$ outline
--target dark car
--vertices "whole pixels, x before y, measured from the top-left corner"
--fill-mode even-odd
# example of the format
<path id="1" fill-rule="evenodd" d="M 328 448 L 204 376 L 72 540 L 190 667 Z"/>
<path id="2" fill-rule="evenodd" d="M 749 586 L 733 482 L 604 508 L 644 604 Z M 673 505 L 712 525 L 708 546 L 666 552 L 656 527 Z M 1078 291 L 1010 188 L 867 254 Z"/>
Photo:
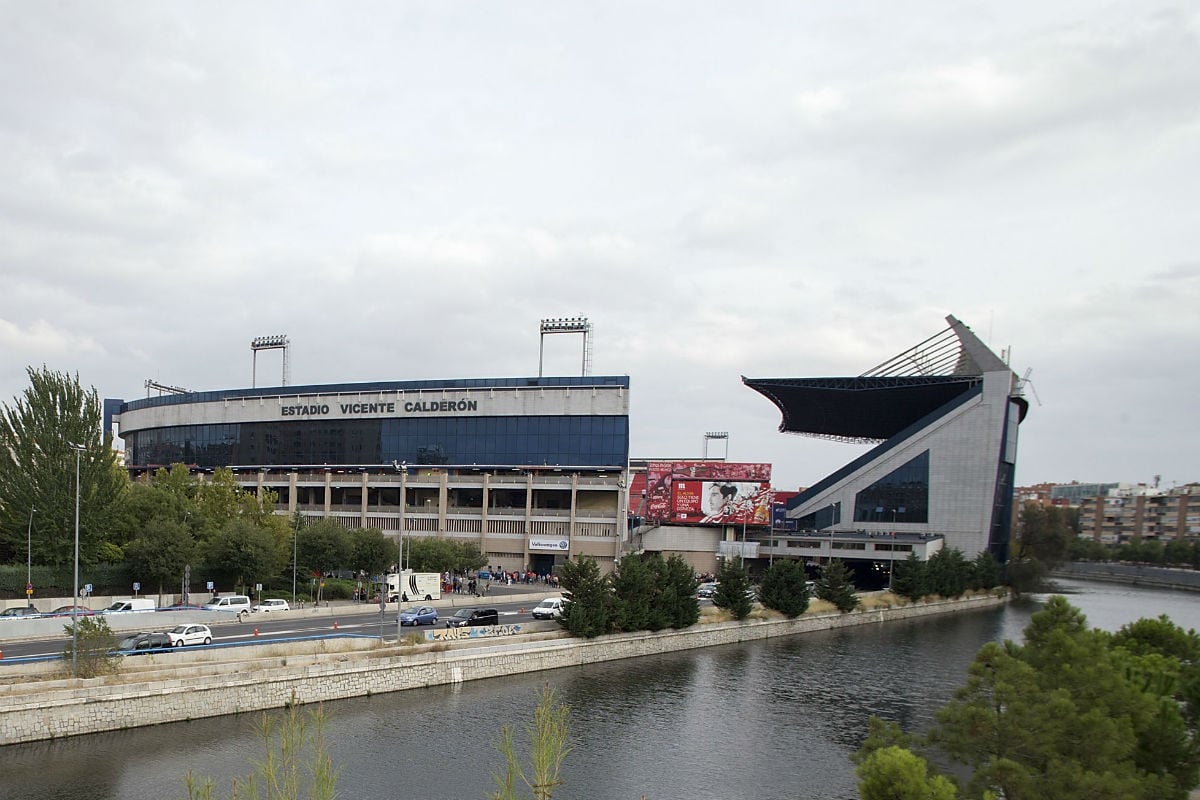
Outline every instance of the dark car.
<path id="1" fill-rule="evenodd" d="M 454 627 L 498 625 L 498 613 L 496 609 L 462 608 L 453 615 L 446 618 L 446 627 Z"/>
<path id="2" fill-rule="evenodd" d="M 120 652 L 134 652 L 159 649 L 168 649 L 172 646 L 170 636 L 164 632 L 139 632 L 124 636 L 118 642 L 115 649 Z"/>
<path id="3" fill-rule="evenodd" d="M 33 606 L 20 606 L 6 609 L 0 613 L 0 618 L 8 619 L 13 618 L 30 618 L 42 616 L 41 612 Z"/>
<path id="4" fill-rule="evenodd" d="M 58 607 L 44 614 L 43 616 L 50 617 L 92 616 L 96 613 L 90 608 L 79 606 L 72 606 L 71 605 Z"/>

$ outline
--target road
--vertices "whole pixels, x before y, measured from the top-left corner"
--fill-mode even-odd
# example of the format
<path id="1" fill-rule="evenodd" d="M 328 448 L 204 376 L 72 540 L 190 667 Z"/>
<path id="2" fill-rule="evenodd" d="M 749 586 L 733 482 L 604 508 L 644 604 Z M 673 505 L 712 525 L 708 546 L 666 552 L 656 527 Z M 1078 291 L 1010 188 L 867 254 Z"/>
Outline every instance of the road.
<path id="1" fill-rule="evenodd" d="M 254 613 L 243 622 L 227 619 L 219 612 L 197 612 L 187 618 L 186 622 L 209 624 L 213 632 L 214 646 L 225 645 L 254 640 L 259 642 L 291 638 L 322 637 L 349 634 L 396 637 L 398 607 L 392 603 L 381 616 L 378 605 L 369 604 L 346 604 L 331 609 L 323 608 L 312 611 L 298 610 L 280 613 Z M 0 642 L 3 658 L 0 662 L 29 657 L 61 656 L 67 638 L 61 634 L 56 636 L 22 641 Z M 526 600 L 495 602 L 481 601 L 476 605 L 498 609 L 501 623 L 535 622 L 529 612 L 533 604 Z M 154 625 L 154 615 L 146 615 L 146 624 L 141 630 L 162 630 L 173 626 Z M 452 615 L 455 607 L 445 607 L 435 602 L 441 618 Z M 418 631 L 423 628 L 403 627 L 404 632 Z M 463 608 L 467 603 L 459 602 L 456 607 Z M 178 616 L 173 624 L 179 624 Z"/>

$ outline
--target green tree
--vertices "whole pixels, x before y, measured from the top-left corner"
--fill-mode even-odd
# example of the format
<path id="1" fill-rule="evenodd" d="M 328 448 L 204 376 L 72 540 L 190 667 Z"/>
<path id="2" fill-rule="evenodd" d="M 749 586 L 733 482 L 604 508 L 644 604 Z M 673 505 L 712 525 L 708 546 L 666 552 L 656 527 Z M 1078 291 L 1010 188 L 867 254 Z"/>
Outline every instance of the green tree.
<path id="1" fill-rule="evenodd" d="M 1001 584 L 1001 569 L 993 554 L 989 551 L 981 551 L 971 563 L 969 587 L 975 590 L 989 590 Z"/>
<path id="2" fill-rule="evenodd" d="M 927 578 L 929 590 L 934 594 L 947 598 L 957 598 L 966 592 L 971 573 L 971 566 L 965 559 L 962 552 L 955 548 L 945 548 L 931 555 L 927 563 Z"/>
<path id="3" fill-rule="evenodd" d="M 764 606 L 779 611 L 791 619 L 806 612 L 810 602 L 807 586 L 807 576 L 803 567 L 799 562 L 789 559 L 781 559 L 771 564 L 762 581 L 759 596 Z"/>
<path id="4" fill-rule="evenodd" d="M 574 560 L 564 563 L 560 569 L 560 585 L 567 600 L 558 623 L 573 635 L 586 638 L 593 638 L 611 631 L 613 607 L 613 593 L 608 577 L 600 573 L 599 566 L 595 559 L 589 556 L 579 556 Z"/>
<path id="5" fill-rule="evenodd" d="M 686 628 L 698 622 L 700 616 L 699 603 L 695 595 L 697 583 L 693 569 L 679 554 L 673 554 L 664 561 L 660 559 L 655 565 L 660 568 L 659 577 L 661 591 L 659 597 L 664 609 L 668 625 L 675 629 Z"/>
<path id="6" fill-rule="evenodd" d="M 1069 555 L 1074 541 L 1078 538 L 1079 522 L 1077 509 L 1071 510 L 1030 501 L 1022 506 L 1019 516 L 1015 541 L 1009 567 L 1009 582 L 1015 592 L 1020 593 L 1040 590 L 1043 586 L 1046 574 L 1064 561 Z"/>
<path id="7" fill-rule="evenodd" d="M 651 561 L 656 558 L 661 566 L 661 556 L 656 555 L 644 561 L 640 555 L 633 554 L 622 557 L 610 579 L 613 598 L 611 607 L 610 630 L 615 631 L 659 630 L 668 626 L 665 610 L 660 600 L 660 572 Z"/>
<path id="8" fill-rule="evenodd" d="M 399 562 L 399 551 L 396 541 L 379 530 L 360 528 L 350 532 L 351 553 L 349 565 L 352 569 L 363 571 L 370 576 L 381 574 L 391 565 Z"/>
<path id="9" fill-rule="evenodd" d="M 815 584 L 815 593 L 818 598 L 831 603 L 842 613 L 851 611 L 858 607 L 860 601 L 855 593 L 850 570 L 841 560 L 832 560 L 821 567 L 819 576 Z"/>
<path id="10" fill-rule="evenodd" d="M 278 573 L 282 566 L 276 540 L 269 529 L 255 525 L 249 519 L 235 518 L 228 521 L 206 546 L 207 565 L 226 580 L 243 590 L 250 584 L 258 582 L 267 582 Z"/>
<path id="11" fill-rule="evenodd" d="M 901 747 L 891 746 L 874 751 L 856 769 L 861 800 L 953 800 L 958 796 L 954 784 L 944 776 L 929 773 L 929 767 L 924 759 Z"/>
<path id="12" fill-rule="evenodd" d="M 125 549 L 125 556 L 136 577 L 158 587 L 158 594 L 162 594 L 164 584 L 169 583 L 180 586 L 185 566 L 191 562 L 195 554 L 195 543 L 190 530 L 181 522 L 169 518 L 155 517 L 147 522 L 140 536 L 132 541 Z"/>
<path id="13" fill-rule="evenodd" d="M 406 553 L 406 564 L 416 572 L 451 572 L 463 574 L 477 570 L 488 563 L 476 544 L 436 538 L 407 536 L 404 541 Z"/>
<path id="14" fill-rule="evenodd" d="M 894 564 L 891 585 L 892 592 L 915 602 L 930 594 L 926 563 L 920 560 L 913 552 L 907 558 Z"/>
<path id="15" fill-rule="evenodd" d="M 712 599 L 714 606 L 728 610 L 738 620 L 745 619 L 753 609 L 753 603 L 749 595 L 751 588 L 748 573 L 740 558 L 724 558 L 719 566 L 716 575 L 717 587 Z"/>
<path id="16" fill-rule="evenodd" d="M 119 465 L 108 434 L 101 434 L 102 406 L 95 389 L 84 390 L 75 376 L 43 369 L 26 368 L 31 384 L 12 406 L 4 404 L 0 416 L 0 564 L 24 558 L 31 537 L 33 563 L 62 567 L 75 561 L 76 462 L 79 470 L 79 535 L 80 561 L 85 565 L 99 562 L 102 554 L 101 546 L 113 515 L 129 482 Z M 85 448 L 77 454 L 72 444 Z"/>
<path id="17" fill-rule="evenodd" d="M 351 553 L 351 544 L 348 530 L 331 519 L 322 519 L 301 528 L 298 534 L 297 551 L 298 562 L 307 570 L 316 575 L 324 575 L 329 572 L 344 568 L 349 564 Z"/>
<path id="18" fill-rule="evenodd" d="M 64 631 L 68 640 L 63 652 L 64 664 L 75 666 L 77 677 L 90 678 L 117 672 L 121 657 L 114 654 L 116 639 L 103 616 L 76 617 L 77 633 L 71 624 L 64 625 Z M 76 639 L 79 646 L 76 650 Z"/>
<path id="19" fill-rule="evenodd" d="M 974 795 L 988 789 L 1003 797 L 1051 797 L 1063 800 L 1090 798 L 1184 798 L 1198 778 L 1194 730 L 1189 730 L 1177 703 L 1169 695 L 1170 673 L 1160 652 L 1138 657 L 1122 647 L 1114 647 L 1110 635 L 1087 629 L 1085 617 L 1060 597 L 1054 597 L 1035 615 L 1025 633 L 1025 644 L 985 645 L 969 668 L 967 683 L 939 713 L 930 739 L 951 756 L 975 770 L 968 788 Z"/>

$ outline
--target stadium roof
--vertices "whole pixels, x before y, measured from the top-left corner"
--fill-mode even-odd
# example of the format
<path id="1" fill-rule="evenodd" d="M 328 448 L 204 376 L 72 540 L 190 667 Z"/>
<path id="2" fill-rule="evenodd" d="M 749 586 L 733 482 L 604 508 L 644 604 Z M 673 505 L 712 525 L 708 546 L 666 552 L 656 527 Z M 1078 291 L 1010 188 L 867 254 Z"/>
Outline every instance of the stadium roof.
<path id="1" fill-rule="evenodd" d="M 889 439 L 915 422 L 980 387 L 985 372 L 1010 371 L 1007 365 L 978 340 L 968 328 L 952 316 L 948 316 L 949 328 L 858 377 L 743 379 L 743 383 L 774 402 L 783 415 L 779 431 L 852 442 L 871 442 Z M 1018 395 L 1022 421 L 1028 408 L 1023 398 Z"/>

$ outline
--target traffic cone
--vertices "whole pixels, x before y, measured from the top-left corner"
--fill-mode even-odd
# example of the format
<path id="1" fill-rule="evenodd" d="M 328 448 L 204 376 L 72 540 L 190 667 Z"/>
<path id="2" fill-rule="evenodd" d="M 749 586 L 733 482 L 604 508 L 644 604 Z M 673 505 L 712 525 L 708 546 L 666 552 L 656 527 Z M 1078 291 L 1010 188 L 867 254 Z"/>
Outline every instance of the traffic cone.
<path id="1" fill-rule="evenodd" d="M 333 629 L 336 630 L 338 629 L 338 624 L 336 620 L 334 620 L 333 625 Z"/>
<path id="2" fill-rule="evenodd" d="M 254 630 L 254 634 L 253 632 L 254 637 L 258 637 L 259 635 L 259 631 L 257 627 Z"/>
<path id="3" fill-rule="evenodd" d="M 3 658 L 3 654 L 1 649 L 0 651 L 0 660 L 4 659 Z"/>

